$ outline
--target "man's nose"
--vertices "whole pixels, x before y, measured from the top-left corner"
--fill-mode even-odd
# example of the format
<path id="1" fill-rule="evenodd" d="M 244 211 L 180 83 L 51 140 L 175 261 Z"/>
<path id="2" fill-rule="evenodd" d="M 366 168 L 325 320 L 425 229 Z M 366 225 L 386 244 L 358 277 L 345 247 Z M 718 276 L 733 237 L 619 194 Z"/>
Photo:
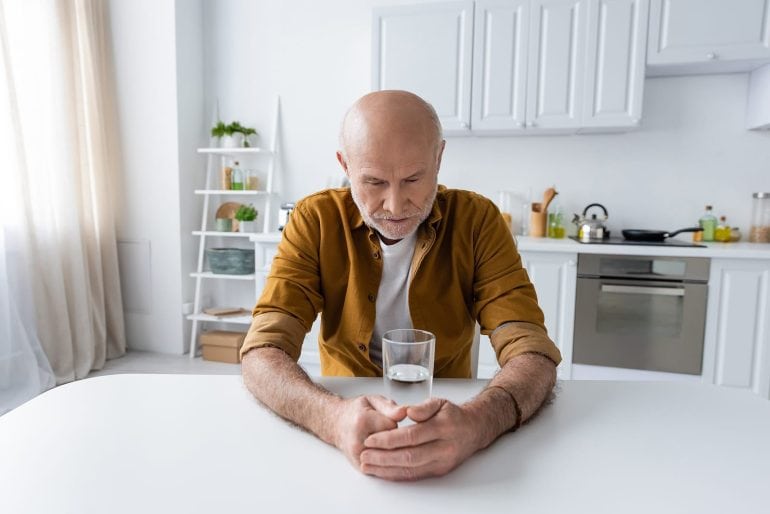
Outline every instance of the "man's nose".
<path id="1" fill-rule="evenodd" d="M 402 197 L 402 193 L 399 185 L 393 185 L 387 189 L 383 204 L 383 209 L 394 216 L 400 216 L 402 212 L 404 200 Z"/>

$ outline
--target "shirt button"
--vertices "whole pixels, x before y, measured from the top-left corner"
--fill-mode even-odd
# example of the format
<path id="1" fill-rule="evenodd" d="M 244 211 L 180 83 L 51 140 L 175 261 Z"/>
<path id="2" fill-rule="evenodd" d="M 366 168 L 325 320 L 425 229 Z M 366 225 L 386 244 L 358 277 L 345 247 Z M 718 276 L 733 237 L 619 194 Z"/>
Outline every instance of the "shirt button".
<path id="1" fill-rule="evenodd" d="M 366 346 L 363 344 L 359 344 L 358 347 L 359 350 L 363 352 L 366 351 Z"/>
<path id="2" fill-rule="evenodd" d="M 380 257 L 380 256 L 379 252 L 375 252 L 371 255 L 373 255 L 374 259 L 379 259 Z"/>
<path id="3" fill-rule="evenodd" d="M 373 294 L 369 294 L 368 296 L 368 300 L 371 302 L 374 302 L 375 300 L 375 296 Z"/>

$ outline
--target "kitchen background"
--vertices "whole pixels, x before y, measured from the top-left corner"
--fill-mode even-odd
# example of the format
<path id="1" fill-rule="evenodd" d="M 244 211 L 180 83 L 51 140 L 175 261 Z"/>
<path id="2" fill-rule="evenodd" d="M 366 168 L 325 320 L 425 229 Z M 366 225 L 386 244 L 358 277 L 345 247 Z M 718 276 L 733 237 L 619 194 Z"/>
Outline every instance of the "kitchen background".
<path id="1" fill-rule="evenodd" d="M 125 300 L 128 345 L 131 349 L 183 354 L 190 325 L 182 316 L 183 305 L 192 301 L 194 282 L 188 277 L 197 262 L 197 240 L 189 233 L 199 227 L 201 200 L 191 193 L 202 185 L 206 165 L 195 149 L 205 145 L 217 100 L 222 120 L 236 119 L 266 135 L 260 144 L 269 146 L 275 97 L 282 96 L 279 188 L 283 200 L 294 200 L 322 188 L 341 173 L 334 155 L 341 116 L 354 100 L 371 89 L 371 7 L 418 2 L 371 0 L 259 0 L 110 0 L 111 35 L 115 60 L 125 182 L 119 185 L 122 216 L 118 227 L 122 280 L 137 285 Z M 752 192 L 770 190 L 770 133 L 744 129 L 748 73 L 647 78 L 645 86 L 641 127 L 629 133 L 606 135 L 448 138 L 439 181 L 449 186 L 475 190 L 496 200 L 498 189 L 531 190 L 536 198 L 551 184 L 559 190 L 558 200 L 566 213 L 579 212 L 589 203 L 600 202 L 608 208 L 610 231 L 626 228 L 675 229 L 696 224 L 707 202 L 747 236 Z"/>

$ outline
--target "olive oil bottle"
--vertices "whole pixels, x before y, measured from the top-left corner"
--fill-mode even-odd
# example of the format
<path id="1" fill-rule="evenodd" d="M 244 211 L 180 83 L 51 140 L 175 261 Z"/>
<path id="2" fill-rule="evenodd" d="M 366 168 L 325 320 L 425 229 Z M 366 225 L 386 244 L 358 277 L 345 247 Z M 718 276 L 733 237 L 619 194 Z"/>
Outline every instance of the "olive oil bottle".
<path id="1" fill-rule="evenodd" d="M 705 205 L 705 212 L 699 220 L 699 224 L 702 229 L 702 240 L 705 242 L 711 242 L 715 240 L 715 232 L 717 224 L 717 218 L 712 214 L 712 205 Z"/>

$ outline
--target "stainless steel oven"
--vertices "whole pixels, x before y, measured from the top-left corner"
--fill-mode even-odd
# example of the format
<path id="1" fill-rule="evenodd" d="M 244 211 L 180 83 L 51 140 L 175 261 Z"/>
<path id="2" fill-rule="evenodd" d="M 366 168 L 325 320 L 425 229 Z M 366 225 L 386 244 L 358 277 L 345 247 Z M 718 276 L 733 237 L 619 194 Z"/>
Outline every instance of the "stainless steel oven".
<path id="1" fill-rule="evenodd" d="M 578 261 L 573 357 L 574 363 L 701 375 L 709 266 L 709 258 L 698 258 L 581 254 Z"/>

